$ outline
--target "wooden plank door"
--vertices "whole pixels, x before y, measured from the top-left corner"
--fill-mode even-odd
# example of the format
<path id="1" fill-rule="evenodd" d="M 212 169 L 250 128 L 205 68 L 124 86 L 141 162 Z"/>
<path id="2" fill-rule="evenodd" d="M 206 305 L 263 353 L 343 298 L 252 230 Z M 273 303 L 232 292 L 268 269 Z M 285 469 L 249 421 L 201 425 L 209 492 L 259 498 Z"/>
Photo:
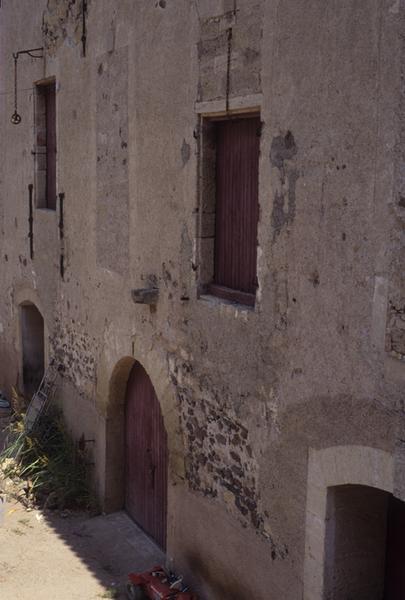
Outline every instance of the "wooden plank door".
<path id="1" fill-rule="evenodd" d="M 132 370 L 127 384 L 126 405 L 126 492 L 125 507 L 127 512 L 140 526 L 149 535 L 165 550 L 166 544 L 167 490 L 167 476 L 168 460 L 167 437 L 159 402 L 149 376 L 140 364 L 136 363 Z"/>
<path id="2" fill-rule="evenodd" d="M 387 531 L 386 558 L 386 564 L 385 587 L 384 600 L 405 600 L 405 503 L 396 498 L 390 496 L 388 508 Z"/>
<path id="3" fill-rule="evenodd" d="M 231 289 L 254 294 L 257 286 L 256 273 L 257 245 L 257 232 L 259 212 L 258 195 L 258 172 L 260 141 L 260 117 L 233 119 L 218 122 L 216 130 L 217 140 L 216 179 L 216 218 L 214 283 Z"/>

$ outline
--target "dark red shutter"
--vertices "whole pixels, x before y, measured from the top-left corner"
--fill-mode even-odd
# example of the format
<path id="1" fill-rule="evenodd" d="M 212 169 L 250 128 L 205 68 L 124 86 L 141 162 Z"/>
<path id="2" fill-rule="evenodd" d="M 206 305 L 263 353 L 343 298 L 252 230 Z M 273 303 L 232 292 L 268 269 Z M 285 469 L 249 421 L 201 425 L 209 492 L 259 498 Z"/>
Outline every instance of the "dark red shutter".
<path id="1" fill-rule="evenodd" d="M 56 209 L 56 111 L 55 84 L 51 84 L 46 86 L 44 90 L 45 94 L 46 114 L 46 206 L 50 209 Z"/>
<path id="2" fill-rule="evenodd" d="M 216 124 L 216 219 L 215 242 L 214 277 L 213 293 L 254 305 L 254 296 L 257 285 L 256 269 L 257 249 L 257 229 L 259 213 L 258 196 L 258 170 L 260 139 L 260 117 L 223 120 Z M 238 295 L 227 294 L 226 289 L 242 292 Z"/>

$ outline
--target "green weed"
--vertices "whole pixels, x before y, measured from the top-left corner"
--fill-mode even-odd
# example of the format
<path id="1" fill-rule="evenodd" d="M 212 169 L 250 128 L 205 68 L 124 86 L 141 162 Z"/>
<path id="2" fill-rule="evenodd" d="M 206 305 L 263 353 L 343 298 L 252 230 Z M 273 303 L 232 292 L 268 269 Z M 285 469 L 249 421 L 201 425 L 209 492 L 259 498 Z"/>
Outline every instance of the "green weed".
<path id="1" fill-rule="evenodd" d="M 35 503 L 51 508 L 95 508 L 95 502 L 89 486 L 88 475 L 87 457 L 75 444 L 66 430 L 62 417 L 57 411 L 42 415 L 34 431 L 29 433 L 25 431 L 23 418 L 17 419 L 10 425 L 8 435 L 9 445 L 0 455 L 0 467 L 6 477 L 26 482 L 25 488 L 26 494 L 32 498 Z"/>

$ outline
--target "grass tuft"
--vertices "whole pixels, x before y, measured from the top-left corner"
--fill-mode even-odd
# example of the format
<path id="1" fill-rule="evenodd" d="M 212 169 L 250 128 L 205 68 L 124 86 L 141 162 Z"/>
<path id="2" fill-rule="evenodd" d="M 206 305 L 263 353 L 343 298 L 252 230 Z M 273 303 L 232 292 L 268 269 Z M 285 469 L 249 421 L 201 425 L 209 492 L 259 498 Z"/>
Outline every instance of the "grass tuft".
<path id="1" fill-rule="evenodd" d="M 90 490 L 88 474 L 88 462 L 86 454 L 75 444 L 66 430 L 61 414 L 55 410 L 51 413 L 42 415 L 34 431 L 29 433 L 25 432 L 23 414 L 18 417 L 10 424 L 8 434 L 9 443 L 5 450 L 0 454 L 0 467 L 4 476 L 20 483 L 20 500 L 22 491 L 34 504 L 41 505 L 47 508 L 72 508 L 95 509 L 94 498 Z"/>

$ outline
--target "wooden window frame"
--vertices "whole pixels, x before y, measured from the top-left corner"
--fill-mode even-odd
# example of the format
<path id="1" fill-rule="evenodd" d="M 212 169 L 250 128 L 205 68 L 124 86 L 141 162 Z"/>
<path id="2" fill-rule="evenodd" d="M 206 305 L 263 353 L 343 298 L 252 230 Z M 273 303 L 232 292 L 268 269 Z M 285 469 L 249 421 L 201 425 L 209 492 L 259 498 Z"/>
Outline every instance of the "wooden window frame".
<path id="1" fill-rule="evenodd" d="M 57 163 L 57 141 L 56 118 L 56 79 L 53 77 L 34 82 L 35 95 L 34 110 L 34 120 L 35 142 L 34 146 L 35 168 L 35 205 L 37 209 L 42 209 L 56 211 L 56 203 L 57 189 L 56 185 Z M 51 112 L 49 109 L 49 102 L 51 102 Z"/>
<path id="2" fill-rule="evenodd" d="M 199 273 L 199 288 L 200 294 L 208 294 L 227 301 L 251 307 L 255 306 L 257 283 L 255 292 L 249 292 L 225 286 L 215 280 L 216 232 L 216 205 L 217 185 L 216 162 L 216 123 L 231 120 L 260 119 L 260 109 L 251 110 L 237 111 L 229 115 L 222 113 L 210 115 L 202 115 L 200 130 L 202 134 L 202 142 L 200 146 L 200 163 L 199 174 L 201 183 L 199 217 L 199 252 L 200 256 Z M 259 211 L 259 177 L 260 143 L 259 144 L 257 163 L 258 180 L 257 185 L 257 215 Z M 256 235 L 256 253 L 258 244 L 257 239 L 258 217 L 257 216 Z M 256 255 L 255 277 L 257 282 L 257 253 Z"/>

